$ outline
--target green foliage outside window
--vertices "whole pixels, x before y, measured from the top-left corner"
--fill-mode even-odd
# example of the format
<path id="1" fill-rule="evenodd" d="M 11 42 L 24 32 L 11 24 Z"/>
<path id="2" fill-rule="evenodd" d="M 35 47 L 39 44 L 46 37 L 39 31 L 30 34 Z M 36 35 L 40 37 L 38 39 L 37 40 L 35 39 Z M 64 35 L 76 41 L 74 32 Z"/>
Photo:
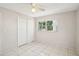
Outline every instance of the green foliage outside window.
<path id="1" fill-rule="evenodd" d="M 53 30 L 53 25 L 52 27 L 53 21 L 47 21 L 47 30 L 49 31 Z"/>
<path id="2" fill-rule="evenodd" d="M 39 22 L 38 24 L 39 28 L 39 30 L 46 29 L 48 31 L 52 31 L 53 29 L 53 21 L 47 21 L 45 22 L 44 20 L 43 22 Z"/>

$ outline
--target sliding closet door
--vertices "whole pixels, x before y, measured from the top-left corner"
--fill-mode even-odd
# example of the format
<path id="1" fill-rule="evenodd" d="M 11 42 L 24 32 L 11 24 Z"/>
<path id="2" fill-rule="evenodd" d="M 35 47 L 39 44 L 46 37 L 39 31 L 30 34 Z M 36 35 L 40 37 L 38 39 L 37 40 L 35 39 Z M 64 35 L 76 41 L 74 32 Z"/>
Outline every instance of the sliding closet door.
<path id="1" fill-rule="evenodd" d="M 27 19 L 26 18 L 21 16 L 22 17 L 18 17 L 18 46 L 19 46 L 23 45 L 27 43 Z"/>
<path id="2" fill-rule="evenodd" d="M 29 43 L 35 40 L 34 38 L 35 36 L 34 37 L 35 30 L 35 26 L 34 19 L 32 17 L 28 17 L 28 43 Z"/>

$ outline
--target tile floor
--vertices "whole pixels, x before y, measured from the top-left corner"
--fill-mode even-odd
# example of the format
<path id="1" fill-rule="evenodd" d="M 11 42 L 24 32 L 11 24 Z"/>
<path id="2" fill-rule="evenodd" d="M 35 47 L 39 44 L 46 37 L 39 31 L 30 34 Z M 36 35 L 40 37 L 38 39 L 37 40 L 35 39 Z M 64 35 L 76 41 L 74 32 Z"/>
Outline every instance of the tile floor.
<path id="1" fill-rule="evenodd" d="M 19 51 L 19 56 L 72 56 L 76 54 L 72 51 L 74 50 L 69 49 L 65 49 L 55 48 L 45 45 L 41 43 L 35 42 L 31 42 L 33 43 L 30 43 L 21 47 L 19 47 L 18 53 Z"/>

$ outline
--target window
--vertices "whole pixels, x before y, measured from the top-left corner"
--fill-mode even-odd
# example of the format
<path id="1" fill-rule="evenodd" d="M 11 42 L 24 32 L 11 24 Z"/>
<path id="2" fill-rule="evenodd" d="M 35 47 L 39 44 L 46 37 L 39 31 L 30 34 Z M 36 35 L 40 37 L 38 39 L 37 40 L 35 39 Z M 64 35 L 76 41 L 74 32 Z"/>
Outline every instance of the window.
<path id="1" fill-rule="evenodd" d="M 52 31 L 56 31 L 56 21 L 54 20 L 50 20 L 46 21 L 39 21 L 38 24 L 38 28 L 41 32 L 41 30 Z"/>

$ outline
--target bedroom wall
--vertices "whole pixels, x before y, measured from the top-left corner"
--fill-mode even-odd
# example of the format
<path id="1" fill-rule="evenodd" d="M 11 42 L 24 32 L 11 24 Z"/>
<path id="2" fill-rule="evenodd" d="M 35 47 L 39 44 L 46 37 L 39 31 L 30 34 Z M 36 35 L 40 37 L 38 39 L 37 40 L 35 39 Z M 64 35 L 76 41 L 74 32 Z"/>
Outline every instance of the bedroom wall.
<path id="1" fill-rule="evenodd" d="M 77 38 L 76 43 L 76 51 L 79 56 L 79 8 L 76 13 L 76 18 L 77 16 L 76 20 L 77 18 L 76 22 L 77 28 L 76 34 L 77 34 L 76 38 L 77 36 L 76 40 Z"/>
<path id="2" fill-rule="evenodd" d="M 2 55 L 2 15 L 0 11 L 0 55 Z"/>
<path id="3" fill-rule="evenodd" d="M 17 47 L 17 14 L 12 11 L 8 10 L 9 9 L 0 8 L 0 10 L 2 13 L 2 17 L 3 23 L 2 24 L 3 30 L 3 34 L 2 47 L 2 51 L 3 55 L 7 55 L 11 54 L 16 55 L 18 53 L 13 51 L 16 51 Z"/>
<path id="4" fill-rule="evenodd" d="M 74 15 L 76 15 L 75 11 L 71 11 L 71 12 L 60 13 L 58 14 L 50 15 L 41 17 L 35 18 L 36 28 L 35 32 L 36 34 L 35 33 L 36 39 L 37 40 L 35 41 L 40 42 L 53 47 L 53 48 L 64 49 L 66 48 L 74 51 L 75 47 L 76 31 L 76 23 L 75 19 L 76 21 L 76 16 Z M 52 19 L 56 20 L 58 25 L 57 26 L 57 31 L 55 32 L 42 31 L 38 31 L 38 23 L 39 21 L 48 20 L 49 19 L 54 20 Z"/>

